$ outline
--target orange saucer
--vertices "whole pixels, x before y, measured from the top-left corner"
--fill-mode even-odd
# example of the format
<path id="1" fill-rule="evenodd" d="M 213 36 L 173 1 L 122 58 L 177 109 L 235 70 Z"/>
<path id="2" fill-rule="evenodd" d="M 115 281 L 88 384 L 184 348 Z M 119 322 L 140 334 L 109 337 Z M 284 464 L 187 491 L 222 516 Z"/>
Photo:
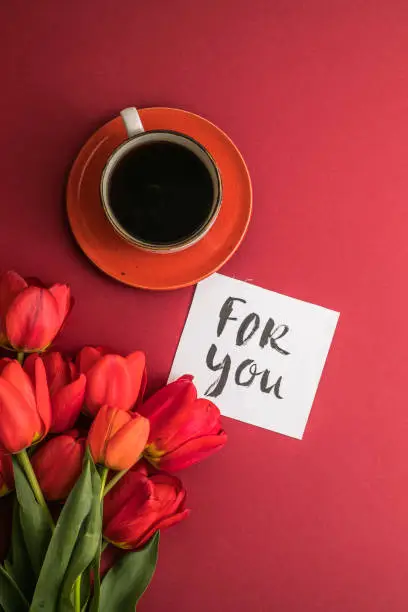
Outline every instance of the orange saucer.
<path id="1" fill-rule="evenodd" d="M 74 235 L 80 247 L 91 261 L 104 272 L 123 283 L 136 287 L 154 290 L 166 290 L 184 287 L 194 284 L 216 271 L 233 255 L 245 235 L 251 215 L 252 203 L 252 190 L 249 174 L 243 158 L 231 140 L 215 125 L 199 116 L 182 110 L 160 107 L 141 109 L 139 113 L 146 130 L 159 129 L 168 129 L 185 133 L 204 145 L 215 160 L 221 175 L 223 190 L 223 197 L 220 212 L 212 228 L 199 242 L 182 251 L 168 254 L 149 253 L 128 244 L 116 233 L 105 217 L 100 198 L 99 187 L 102 171 L 108 158 L 116 147 L 125 140 L 126 135 L 122 119 L 118 117 L 105 124 L 91 137 L 81 150 L 70 172 L 67 189 L 67 208 L 69 221 Z"/>

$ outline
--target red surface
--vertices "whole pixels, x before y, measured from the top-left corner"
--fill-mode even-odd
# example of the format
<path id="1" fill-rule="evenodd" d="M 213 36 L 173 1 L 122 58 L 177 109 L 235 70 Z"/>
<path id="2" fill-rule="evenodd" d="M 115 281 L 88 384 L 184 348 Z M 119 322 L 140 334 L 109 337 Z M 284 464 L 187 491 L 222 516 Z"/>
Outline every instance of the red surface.
<path id="1" fill-rule="evenodd" d="M 69 3 L 12 1 L 1 6 L 1 176 L 2 234 L 0 257 L 2 268 L 13 266 L 26 275 L 41 274 L 45 280 L 68 280 L 78 300 L 61 342 L 70 349 L 82 343 L 108 343 L 123 351 L 145 347 L 154 384 L 166 378 L 192 294 L 190 289 L 165 294 L 147 293 L 122 286 L 99 274 L 74 245 L 64 220 L 63 185 L 75 155 L 94 129 L 128 104 L 177 106 L 204 115 L 225 130 L 240 148 L 251 170 L 254 188 L 254 216 L 245 244 L 222 271 L 284 293 L 342 311 L 340 321 L 303 442 L 227 420 L 230 442 L 225 451 L 183 474 L 193 512 L 189 520 L 163 535 L 159 570 L 139 612 L 270 612 L 405 612 L 408 606 L 408 419 L 407 378 L 408 302 L 407 279 L 408 257 L 408 5 L 405 0 L 235 0 L 149 2 L 76 0 Z"/>

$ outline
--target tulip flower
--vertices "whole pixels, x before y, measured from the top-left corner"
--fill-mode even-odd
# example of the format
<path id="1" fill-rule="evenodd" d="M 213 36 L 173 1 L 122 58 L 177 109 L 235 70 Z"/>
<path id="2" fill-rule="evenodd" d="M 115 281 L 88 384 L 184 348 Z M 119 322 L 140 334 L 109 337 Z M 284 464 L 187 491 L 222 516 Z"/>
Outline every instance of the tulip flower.
<path id="1" fill-rule="evenodd" d="M 81 437 L 79 431 L 72 430 L 50 439 L 35 452 L 31 459 L 33 468 L 42 491 L 46 499 L 51 500 L 61 500 L 66 499 L 81 473 L 83 460 L 86 446 L 86 437 Z"/>
<path id="2" fill-rule="evenodd" d="M 39 441 L 48 433 L 51 423 L 51 407 L 44 364 L 40 358 L 36 357 L 34 364 L 34 378 L 33 383 L 18 361 L 9 359 L 3 359 L 0 365 L 0 449 L 8 453 L 18 453 L 34 443 Z"/>
<path id="3" fill-rule="evenodd" d="M 15 272 L 10 271 L 3 274 L 0 278 L 0 320 L 1 326 L 0 343 L 5 346 L 11 347 L 20 352 L 37 352 L 45 350 L 52 342 L 62 326 L 70 308 L 70 290 L 67 285 L 55 284 L 48 289 L 34 284 L 30 284 Z"/>
<path id="4" fill-rule="evenodd" d="M 137 413 L 129 413 L 120 409 L 104 405 L 97 414 L 91 426 L 88 436 L 88 443 L 94 462 L 103 465 L 107 468 L 118 471 L 126 470 L 132 467 L 139 458 L 146 444 L 149 433 L 149 421 Z"/>
<path id="5" fill-rule="evenodd" d="M 14 489 L 14 483 L 13 468 L 12 463 L 11 456 L 3 451 L 0 451 L 0 497 L 4 496 Z"/>
<path id="6" fill-rule="evenodd" d="M 78 356 L 77 363 L 80 372 L 85 374 L 87 379 L 84 411 L 94 417 L 102 405 L 106 405 L 127 411 L 134 407 L 141 391 L 143 393 L 146 382 L 145 363 L 145 356 L 143 352 L 139 351 L 132 353 L 125 358 L 115 354 L 105 354 L 102 349 L 90 347 L 84 347 Z"/>
<path id="7" fill-rule="evenodd" d="M 144 545 L 153 535 L 157 530 L 166 528 L 179 522 L 191 512 L 185 506 L 186 492 L 180 480 L 174 476 L 161 472 L 157 472 L 149 476 L 143 464 L 129 471 L 104 498 L 104 537 L 117 547 L 127 549 L 137 549 Z"/>
<path id="8" fill-rule="evenodd" d="M 53 433 L 60 433 L 70 429 L 73 427 L 80 413 L 84 402 L 86 382 L 86 378 L 84 374 L 77 374 L 76 367 L 69 359 L 65 358 L 58 352 L 45 353 L 41 358 L 45 367 L 51 400 L 52 414 L 52 421 L 50 431 Z M 33 378 L 34 363 L 37 357 L 34 355 L 29 355 L 25 361 L 24 366 L 24 370 Z"/>
<path id="9" fill-rule="evenodd" d="M 149 398 L 139 409 L 141 414 L 150 420 L 150 433 L 148 443 L 144 453 L 145 458 L 153 465 L 169 471 L 176 471 L 198 462 L 222 447 L 227 442 L 227 436 L 220 423 L 220 411 L 213 403 L 206 399 L 197 399 L 197 391 L 192 381 L 192 376 L 185 375 L 161 389 Z"/>

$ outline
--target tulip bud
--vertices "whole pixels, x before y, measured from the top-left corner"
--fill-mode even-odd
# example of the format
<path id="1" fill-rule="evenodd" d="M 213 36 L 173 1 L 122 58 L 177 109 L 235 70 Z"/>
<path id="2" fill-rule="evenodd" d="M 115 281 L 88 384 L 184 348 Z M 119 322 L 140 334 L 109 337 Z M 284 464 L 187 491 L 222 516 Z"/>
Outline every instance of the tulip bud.
<path id="1" fill-rule="evenodd" d="M 158 529 L 162 530 L 184 519 L 190 512 L 185 506 L 186 492 L 180 480 L 174 476 L 161 472 L 156 472 L 149 476 L 143 464 L 138 466 L 129 471 L 104 498 L 104 537 L 116 546 L 126 549 L 136 549 L 144 545 Z"/>
<path id="2" fill-rule="evenodd" d="M 88 443 L 94 462 L 116 471 L 126 470 L 133 466 L 139 458 L 146 444 L 149 433 L 149 421 L 136 413 L 129 413 L 123 410 L 107 406 L 103 406 L 97 414 L 91 426 L 88 436 Z"/>
<path id="3" fill-rule="evenodd" d="M 145 458 L 153 465 L 169 471 L 176 471 L 200 461 L 222 447 L 227 442 L 227 435 L 222 428 L 220 420 L 220 412 L 216 405 L 206 399 L 197 399 L 197 392 L 191 377 L 186 375 L 173 382 L 161 389 L 149 398 L 139 409 L 141 414 L 149 419 L 150 425 L 150 431 L 148 443 L 144 453 Z"/>
<path id="4" fill-rule="evenodd" d="M 106 405 L 127 411 L 134 407 L 140 392 L 144 390 L 146 376 L 145 369 L 145 356 L 143 352 L 139 351 L 132 353 L 125 358 L 119 355 L 111 354 L 106 354 L 100 349 L 86 347 L 78 354 L 77 363 L 80 371 L 86 375 L 85 412 L 94 417 L 102 405 Z"/>
<path id="5" fill-rule="evenodd" d="M 84 374 L 77 374 L 75 366 L 69 359 L 65 358 L 58 352 L 46 353 L 41 357 L 45 367 L 51 400 L 52 416 L 52 422 L 50 430 L 53 433 L 60 433 L 73 427 L 79 415 L 83 405 L 85 393 L 86 379 Z M 33 378 L 33 365 L 37 357 L 31 354 L 25 361 L 24 366 L 24 370 Z"/>
<path id="6" fill-rule="evenodd" d="M 86 438 L 81 436 L 77 430 L 72 430 L 49 440 L 37 450 L 31 459 L 32 465 L 38 480 L 41 489 L 47 500 L 59 500 L 66 499 L 81 473 L 86 444 Z"/>
<path id="7" fill-rule="evenodd" d="M 45 369 L 42 360 L 37 357 L 34 364 L 34 379 L 32 383 L 30 378 L 16 360 L 10 360 L 4 365 L 3 359 L 0 377 L 0 448 L 8 453 L 17 453 L 39 441 L 48 433 L 51 422 L 51 409 Z"/>
<path id="8" fill-rule="evenodd" d="M 13 271 L 8 271 L 0 277 L 0 313 L 1 329 L 0 342 L 4 345 L 12 347 L 19 351 L 31 352 L 36 351 L 43 351 L 52 342 L 62 326 L 69 311 L 71 301 L 69 286 L 56 284 L 48 289 L 34 284 L 29 285 L 23 278 Z"/>

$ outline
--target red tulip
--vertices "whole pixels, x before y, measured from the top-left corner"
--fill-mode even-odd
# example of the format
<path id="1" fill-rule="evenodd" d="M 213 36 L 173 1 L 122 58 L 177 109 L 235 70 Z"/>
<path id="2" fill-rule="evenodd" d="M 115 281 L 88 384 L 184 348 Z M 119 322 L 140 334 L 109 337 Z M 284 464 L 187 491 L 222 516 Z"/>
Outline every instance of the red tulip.
<path id="1" fill-rule="evenodd" d="M 78 374 L 74 365 L 69 359 L 65 358 L 58 352 L 51 352 L 43 354 L 42 358 L 46 371 L 51 400 L 52 414 L 52 422 L 50 430 L 53 433 L 60 433 L 73 427 L 80 413 L 84 402 L 86 379 L 84 374 Z M 24 368 L 27 373 L 33 377 L 33 366 L 37 357 L 31 354 L 25 361 Z"/>
<path id="2" fill-rule="evenodd" d="M 4 496 L 14 489 L 14 481 L 13 468 L 12 464 L 11 455 L 0 451 L 0 497 Z"/>
<path id="3" fill-rule="evenodd" d="M 127 411 L 134 407 L 140 392 L 144 390 L 146 378 L 145 367 L 145 354 L 140 351 L 134 352 L 125 358 L 115 354 L 104 354 L 103 350 L 91 347 L 84 347 L 78 356 L 77 364 L 80 372 L 85 373 L 87 381 L 85 397 L 85 411 L 93 417 L 104 404 Z"/>
<path id="4" fill-rule="evenodd" d="M 51 423 L 51 407 L 44 364 L 40 358 L 36 357 L 34 365 L 34 381 L 32 382 L 27 374 L 16 360 L 2 359 L 0 366 L 0 448 L 9 453 L 17 453 L 42 439 L 48 433 Z"/>
<path id="5" fill-rule="evenodd" d="M 150 432 L 148 444 L 144 453 L 145 458 L 153 465 L 169 471 L 176 471 L 198 462 L 222 447 L 227 442 L 227 435 L 221 426 L 219 409 L 207 399 L 197 399 L 197 391 L 192 381 L 192 377 L 186 375 L 164 387 L 148 399 L 140 408 L 140 414 L 148 418 L 150 422 Z"/>
<path id="6" fill-rule="evenodd" d="M 62 326 L 70 308 L 70 290 L 67 285 L 55 284 L 48 289 L 33 284 L 29 285 L 17 272 L 10 271 L 3 274 L 0 278 L 0 300 L 1 344 L 11 346 L 17 350 L 26 352 L 41 351 L 50 345 Z"/>
<path id="7" fill-rule="evenodd" d="M 161 472 L 148 476 L 146 468 L 142 465 L 129 471 L 104 498 L 104 537 L 116 546 L 127 549 L 135 549 L 144 545 L 157 530 L 166 528 L 180 521 L 188 515 L 190 511 L 185 508 L 186 492 L 180 480 L 172 475 Z"/>
<path id="8" fill-rule="evenodd" d="M 123 410 L 107 406 L 103 406 L 97 414 L 93 422 L 88 435 L 88 443 L 94 462 L 105 466 L 110 469 L 119 471 L 131 468 L 139 458 L 146 444 L 149 433 L 149 421 L 137 413 L 129 413 Z"/>
<path id="9" fill-rule="evenodd" d="M 80 475 L 82 470 L 82 466 L 86 445 L 86 437 L 81 437 L 77 430 L 72 430 L 50 439 L 34 453 L 31 459 L 32 465 L 43 493 L 48 500 L 61 500 L 67 498 L 70 492 Z"/>

